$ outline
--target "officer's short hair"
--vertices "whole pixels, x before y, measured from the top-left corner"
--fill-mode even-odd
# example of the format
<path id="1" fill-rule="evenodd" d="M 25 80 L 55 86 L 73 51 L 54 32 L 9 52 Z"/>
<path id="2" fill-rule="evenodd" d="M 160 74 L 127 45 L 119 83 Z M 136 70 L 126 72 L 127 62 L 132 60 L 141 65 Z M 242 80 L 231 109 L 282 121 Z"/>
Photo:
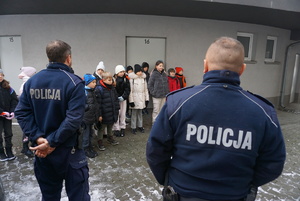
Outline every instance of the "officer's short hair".
<path id="1" fill-rule="evenodd" d="M 46 48 L 47 58 L 48 56 L 49 62 L 55 62 L 64 63 L 69 55 L 71 55 L 71 46 L 65 42 L 60 40 L 56 40 L 49 42 Z"/>

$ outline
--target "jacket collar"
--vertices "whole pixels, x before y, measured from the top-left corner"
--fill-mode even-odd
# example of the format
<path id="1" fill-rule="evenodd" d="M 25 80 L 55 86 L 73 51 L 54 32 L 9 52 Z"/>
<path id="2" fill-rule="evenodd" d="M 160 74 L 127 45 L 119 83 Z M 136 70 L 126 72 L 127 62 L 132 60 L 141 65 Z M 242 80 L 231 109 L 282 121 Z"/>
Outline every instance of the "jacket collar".
<path id="1" fill-rule="evenodd" d="M 226 83 L 231 84 L 236 86 L 240 86 L 240 77 L 238 73 L 236 72 L 231 71 L 227 70 L 212 70 L 214 71 L 210 71 L 204 74 L 203 79 L 203 83 L 208 83 L 206 84 L 213 83 Z"/>
<path id="2" fill-rule="evenodd" d="M 64 70 L 68 72 L 73 73 L 73 70 L 68 66 L 62 63 L 54 62 L 50 62 L 47 67 L 47 69 L 59 69 Z"/>

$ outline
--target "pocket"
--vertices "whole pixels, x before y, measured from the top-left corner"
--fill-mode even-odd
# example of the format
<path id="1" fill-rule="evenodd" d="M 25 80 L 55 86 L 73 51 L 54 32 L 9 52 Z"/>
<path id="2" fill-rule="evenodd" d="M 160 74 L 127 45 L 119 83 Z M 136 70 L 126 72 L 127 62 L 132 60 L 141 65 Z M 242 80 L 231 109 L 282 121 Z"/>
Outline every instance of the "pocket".
<path id="1" fill-rule="evenodd" d="M 75 169 L 79 169 L 85 166 L 87 166 L 87 159 L 85 155 L 83 150 L 81 149 L 76 149 L 75 153 L 73 155 L 71 152 L 70 157 L 70 163 L 71 167 Z"/>

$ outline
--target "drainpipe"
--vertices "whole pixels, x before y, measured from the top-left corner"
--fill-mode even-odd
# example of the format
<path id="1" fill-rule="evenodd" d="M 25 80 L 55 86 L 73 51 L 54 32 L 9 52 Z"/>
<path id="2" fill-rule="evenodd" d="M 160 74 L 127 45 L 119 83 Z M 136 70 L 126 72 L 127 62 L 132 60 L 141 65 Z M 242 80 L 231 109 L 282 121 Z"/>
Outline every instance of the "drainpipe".
<path id="1" fill-rule="evenodd" d="M 285 53 L 285 57 L 283 69 L 282 80 L 280 95 L 280 106 L 282 109 L 285 108 L 284 103 L 284 93 L 286 78 L 287 61 L 289 51 L 291 47 L 297 44 L 300 44 L 300 41 L 295 41 L 297 42 L 291 43 L 291 44 L 287 46 Z"/>

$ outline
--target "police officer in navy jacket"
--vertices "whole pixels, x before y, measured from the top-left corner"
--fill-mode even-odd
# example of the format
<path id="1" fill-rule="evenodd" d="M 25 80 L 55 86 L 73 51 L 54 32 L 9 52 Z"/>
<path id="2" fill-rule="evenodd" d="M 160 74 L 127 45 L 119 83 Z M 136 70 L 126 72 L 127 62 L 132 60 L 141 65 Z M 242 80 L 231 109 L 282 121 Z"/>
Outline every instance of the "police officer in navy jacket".
<path id="1" fill-rule="evenodd" d="M 146 154 L 148 163 L 155 177 L 160 184 L 170 185 L 179 196 L 181 201 L 188 200 L 242 200 L 250 193 L 250 189 L 263 185 L 277 178 L 282 172 L 286 155 L 284 142 L 280 126 L 273 105 L 263 98 L 243 90 L 240 86 L 240 76 L 245 69 L 244 58 L 244 49 L 241 43 L 233 38 L 221 37 L 211 44 L 206 54 L 204 62 L 204 76 L 202 84 L 170 93 L 164 106 L 152 128 L 147 144 Z"/>
<path id="2" fill-rule="evenodd" d="M 81 124 L 85 108 L 85 97 L 84 84 L 80 77 L 76 76 L 73 72 L 72 68 L 71 47 L 66 43 L 60 40 L 56 40 L 49 43 L 46 48 L 46 52 L 50 62 L 46 68 L 35 75 L 25 83 L 23 92 L 20 98 L 20 101 L 15 111 L 16 116 L 21 128 L 35 146 L 36 147 L 30 149 L 35 151 L 34 171 L 42 193 L 42 201 L 60 201 L 63 182 L 65 179 L 65 188 L 70 201 L 89 201 L 88 167 L 85 155 L 83 150 L 77 148 L 78 130 Z"/>

